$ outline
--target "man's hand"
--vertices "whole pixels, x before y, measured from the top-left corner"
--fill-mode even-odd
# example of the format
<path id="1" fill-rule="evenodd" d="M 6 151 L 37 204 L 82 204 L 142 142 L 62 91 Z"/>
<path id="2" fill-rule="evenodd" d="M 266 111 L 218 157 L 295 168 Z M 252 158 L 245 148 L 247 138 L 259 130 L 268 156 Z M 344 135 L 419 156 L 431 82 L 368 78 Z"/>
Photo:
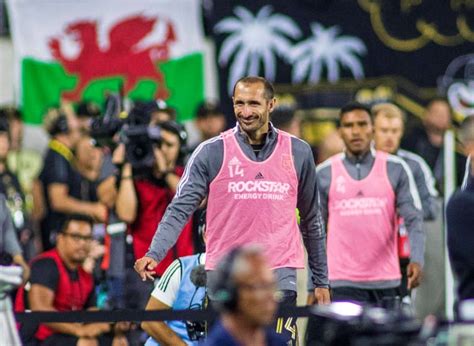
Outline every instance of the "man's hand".
<path id="1" fill-rule="evenodd" d="M 120 143 L 113 152 L 112 156 L 112 160 L 113 164 L 118 165 L 124 164 L 125 162 L 125 157 L 126 153 L 125 146 L 123 143 Z"/>
<path id="2" fill-rule="evenodd" d="M 93 207 L 91 209 L 91 215 L 97 222 L 101 223 L 105 223 L 107 220 L 108 214 L 108 210 L 106 206 L 104 204 L 100 203 L 95 203 Z"/>
<path id="3" fill-rule="evenodd" d="M 316 303 L 319 305 L 326 305 L 331 303 L 330 298 L 329 288 L 317 287 L 316 289 L 315 287 L 314 294 L 316 299 Z"/>
<path id="4" fill-rule="evenodd" d="M 102 334 L 109 332 L 111 328 L 110 329 L 110 324 L 106 323 L 92 323 L 90 324 L 86 324 L 79 326 L 76 330 L 76 336 L 80 338 L 94 338 Z"/>
<path id="5" fill-rule="evenodd" d="M 407 268 L 408 286 L 407 284 L 408 289 L 413 289 L 419 286 L 422 274 L 421 265 L 415 262 L 410 262 L 412 263 L 409 263 Z"/>
<path id="6" fill-rule="evenodd" d="M 149 257 L 144 256 L 136 261 L 134 267 L 135 270 L 140 276 L 143 281 L 146 281 L 147 279 L 154 280 L 154 274 L 155 274 L 154 270 L 156 267 L 158 263 L 153 259 Z"/>

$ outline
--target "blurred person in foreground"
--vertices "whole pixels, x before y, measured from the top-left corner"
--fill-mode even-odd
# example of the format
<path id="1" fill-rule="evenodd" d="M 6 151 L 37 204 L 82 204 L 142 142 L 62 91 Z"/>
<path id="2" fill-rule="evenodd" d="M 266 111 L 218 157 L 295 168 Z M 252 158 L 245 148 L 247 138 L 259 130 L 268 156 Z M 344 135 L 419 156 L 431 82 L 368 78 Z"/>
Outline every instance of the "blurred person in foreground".
<path id="1" fill-rule="evenodd" d="M 73 116 L 67 115 L 56 109 L 51 109 L 44 119 L 44 125 L 51 138 L 44 161 L 44 165 L 39 177 L 42 188 L 42 196 L 45 206 L 45 215 L 41 223 L 41 234 L 44 251 L 50 249 L 54 246 L 57 232 L 61 229 L 62 223 L 68 214 L 80 214 L 89 216 L 99 222 L 104 222 L 107 216 L 107 208 L 102 203 L 82 201 L 80 187 L 81 177 L 75 165 L 75 157 L 73 152 L 80 139 L 80 130 L 78 120 Z"/>
<path id="2" fill-rule="evenodd" d="M 206 256 L 206 267 L 209 285 L 216 277 L 214 271 L 220 258 L 232 248 L 243 244 L 254 243 L 262 246 L 277 277 L 278 287 L 282 295 L 282 305 L 296 305 L 296 268 L 304 268 L 305 262 L 302 240 L 308 253 L 315 298 L 319 304 L 326 304 L 330 302 L 327 274 L 324 228 L 320 217 L 314 160 L 309 145 L 302 140 L 274 128 L 269 119 L 276 103 L 273 86 L 263 77 L 245 77 L 236 82 L 233 97 L 234 110 L 237 123 L 235 127 L 201 144 L 194 152 L 189 160 L 176 194 L 158 227 L 148 252 L 135 263 L 135 269 L 144 281 L 151 277 L 156 266 L 175 242 L 188 219 L 207 195 Z M 295 319 L 288 320 L 288 328 L 278 331 L 286 334 L 288 342 L 296 344 Z M 296 208 L 300 211 L 301 223 L 297 225 Z M 215 298 L 211 288 L 208 293 L 211 301 Z"/>
<path id="3" fill-rule="evenodd" d="M 419 195 L 421 200 L 423 212 L 423 219 L 427 221 L 436 219 L 438 211 L 436 199 L 438 193 L 435 188 L 435 181 L 430 169 L 424 159 L 418 155 L 402 149 L 400 149 L 400 143 L 404 130 L 404 115 L 401 109 L 392 104 L 387 103 L 383 103 L 372 106 L 372 111 L 374 118 L 374 131 L 375 149 L 383 151 L 395 155 L 401 158 L 405 161 L 412 172 Z M 401 218 L 399 233 L 399 249 L 400 263 L 402 274 L 402 283 L 400 287 L 402 298 L 409 297 L 410 293 L 407 289 L 407 268 L 409 261 L 409 244 L 404 223 Z"/>
<path id="4" fill-rule="evenodd" d="M 457 297 L 459 302 L 468 299 L 474 299 L 474 227 L 474 159 L 474 117 L 471 116 L 465 119 L 460 128 L 459 136 L 463 146 L 464 152 L 470 159 L 466 169 L 464 183 L 461 189 L 455 192 L 450 199 L 446 208 L 447 232 L 447 245 L 451 264 L 454 276 L 457 280 Z"/>
<path id="5" fill-rule="evenodd" d="M 77 311 L 96 308 L 93 276 L 84 269 L 83 264 L 89 257 L 92 240 L 92 221 L 89 217 L 78 215 L 71 215 L 65 221 L 61 230 L 57 235 L 56 247 L 37 256 L 32 262 L 33 274 L 28 283 L 19 290 L 16 299 L 15 309 L 19 312 L 27 310 L 36 311 Z M 114 326 L 108 323 L 46 323 L 35 326 L 24 323 L 20 330 L 21 335 L 25 344 L 30 344 L 35 341 L 42 345 L 79 345 L 113 345 L 128 345 L 127 341 L 123 334 L 124 324 L 118 324 Z"/>
<path id="6" fill-rule="evenodd" d="M 209 346 L 230 345 L 260 346 L 265 345 L 279 346 L 288 345 L 283 336 L 278 334 L 270 327 L 274 320 L 278 305 L 277 300 L 277 286 L 276 279 L 262 250 L 258 247 L 250 245 L 234 248 L 220 260 L 216 270 L 216 278 L 213 289 L 217 298 L 212 302 L 221 314 L 220 318 L 212 327 L 203 345 Z"/>

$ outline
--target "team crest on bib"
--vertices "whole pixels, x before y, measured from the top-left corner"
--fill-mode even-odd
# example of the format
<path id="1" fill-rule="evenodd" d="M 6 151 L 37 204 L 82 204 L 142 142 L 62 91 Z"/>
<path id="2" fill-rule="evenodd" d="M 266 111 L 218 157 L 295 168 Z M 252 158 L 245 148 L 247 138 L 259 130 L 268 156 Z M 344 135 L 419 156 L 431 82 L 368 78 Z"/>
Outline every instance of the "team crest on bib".
<path id="1" fill-rule="evenodd" d="M 285 169 L 287 171 L 291 171 L 291 169 L 292 161 L 290 155 L 286 154 L 282 154 L 281 157 L 281 161 L 283 169 Z"/>
<path id="2" fill-rule="evenodd" d="M 345 185 L 345 178 L 342 176 L 338 176 L 336 179 L 336 191 L 340 193 L 344 193 L 346 192 Z"/>

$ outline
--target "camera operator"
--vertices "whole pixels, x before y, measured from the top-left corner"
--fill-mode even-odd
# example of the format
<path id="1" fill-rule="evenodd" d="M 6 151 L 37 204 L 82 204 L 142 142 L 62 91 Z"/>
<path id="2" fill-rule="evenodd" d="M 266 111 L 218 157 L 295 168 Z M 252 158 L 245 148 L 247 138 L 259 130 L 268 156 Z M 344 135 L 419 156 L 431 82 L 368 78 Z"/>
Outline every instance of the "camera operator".
<path id="1" fill-rule="evenodd" d="M 180 178 L 184 170 L 182 165 L 186 150 L 186 139 L 187 135 L 183 127 L 174 121 L 167 121 L 158 126 L 151 126 L 147 128 L 156 135 L 141 135 L 136 137 L 127 144 L 121 144 L 114 153 L 114 163 L 123 163 L 116 205 L 116 211 L 119 218 L 129 224 L 129 231 L 133 238 L 133 250 L 136 259 L 143 257 L 147 251 L 157 227 L 173 197 Z M 191 223 L 188 222 L 176 244 L 167 254 L 154 271 L 158 277 L 162 276 L 165 270 L 175 258 L 193 254 L 192 229 Z M 137 299 L 139 308 L 144 308 L 153 287 L 152 283 L 142 282 L 137 293 L 141 296 Z M 144 148 L 151 143 L 151 167 L 143 167 L 143 163 L 149 160 L 139 155 L 148 152 Z M 137 143 L 133 141 L 147 138 L 148 143 Z"/>

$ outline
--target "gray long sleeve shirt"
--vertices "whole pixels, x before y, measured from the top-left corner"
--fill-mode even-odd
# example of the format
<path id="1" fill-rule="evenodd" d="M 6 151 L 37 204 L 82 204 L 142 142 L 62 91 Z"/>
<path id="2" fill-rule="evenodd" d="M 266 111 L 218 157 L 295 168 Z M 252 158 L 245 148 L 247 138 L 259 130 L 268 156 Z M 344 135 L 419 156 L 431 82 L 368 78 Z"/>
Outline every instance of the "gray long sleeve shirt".
<path id="1" fill-rule="evenodd" d="M 438 212 L 436 197 L 438 196 L 438 192 L 435 187 L 435 180 L 429 167 L 423 158 L 416 154 L 399 148 L 396 155 L 402 158 L 408 165 L 413 175 L 414 179 L 421 201 L 423 212 L 423 216 L 424 220 L 434 220 Z"/>
<path id="2" fill-rule="evenodd" d="M 12 256 L 23 253 L 22 252 L 17 236 L 10 214 L 10 212 L 6 204 L 6 199 L 4 195 L 0 193 L 0 251 L 4 251 Z"/>
<path id="3" fill-rule="evenodd" d="M 199 145 L 190 158 L 180 182 L 175 197 L 168 207 L 159 225 L 146 256 L 150 257 L 158 261 L 164 258 L 168 250 L 176 241 L 185 223 L 201 202 L 208 194 L 210 184 L 220 171 L 223 161 L 224 148 L 221 136 L 217 136 Z M 317 182 L 314 161 L 310 147 L 307 143 L 292 136 L 291 143 L 295 167 L 298 178 L 298 192 L 297 207 L 300 213 L 300 229 L 303 241 L 307 251 L 309 266 L 312 272 L 313 282 L 316 287 L 328 287 L 326 248 L 325 244 L 326 238 L 324 228 L 319 210 Z M 240 147 L 249 159 L 260 162 L 265 161 L 272 153 L 277 142 L 278 131 L 270 124 L 270 129 L 266 137 L 264 145 L 257 155 L 248 141 L 246 135 L 241 132 L 239 128 L 235 135 Z M 296 291 L 296 268 L 280 268 L 275 270 L 278 282 L 279 289 Z"/>
<path id="4" fill-rule="evenodd" d="M 407 164 L 400 157 L 389 155 L 387 159 L 387 167 L 388 177 L 396 197 L 396 205 L 399 215 L 403 217 L 408 233 L 411 250 L 411 261 L 423 265 L 424 261 L 424 256 L 425 234 L 422 227 L 423 217 L 420 198 L 411 172 Z M 350 176 L 354 179 L 361 180 L 368 176 L 372 168 L 375 161 L 375 151 L 371 150 L 367 153 L 358 158 L 350 157 L 344 154 L 343 164 Z M 317 166 L 317 175 L 319 191 L 321 199 L 320 203 L 322 215 L 326 224 L 328 219 L 328 196 L 331 183 L 331 160 L 328 160 Z M 332 286 L 348 285 L 371 289 L 394 287 L 398 286 L 401 281 L 397 280 L 392 282 L 381 282 L 357 284 L 348 282 L 340 283 L 336 283 L 330 282 Z"/>

